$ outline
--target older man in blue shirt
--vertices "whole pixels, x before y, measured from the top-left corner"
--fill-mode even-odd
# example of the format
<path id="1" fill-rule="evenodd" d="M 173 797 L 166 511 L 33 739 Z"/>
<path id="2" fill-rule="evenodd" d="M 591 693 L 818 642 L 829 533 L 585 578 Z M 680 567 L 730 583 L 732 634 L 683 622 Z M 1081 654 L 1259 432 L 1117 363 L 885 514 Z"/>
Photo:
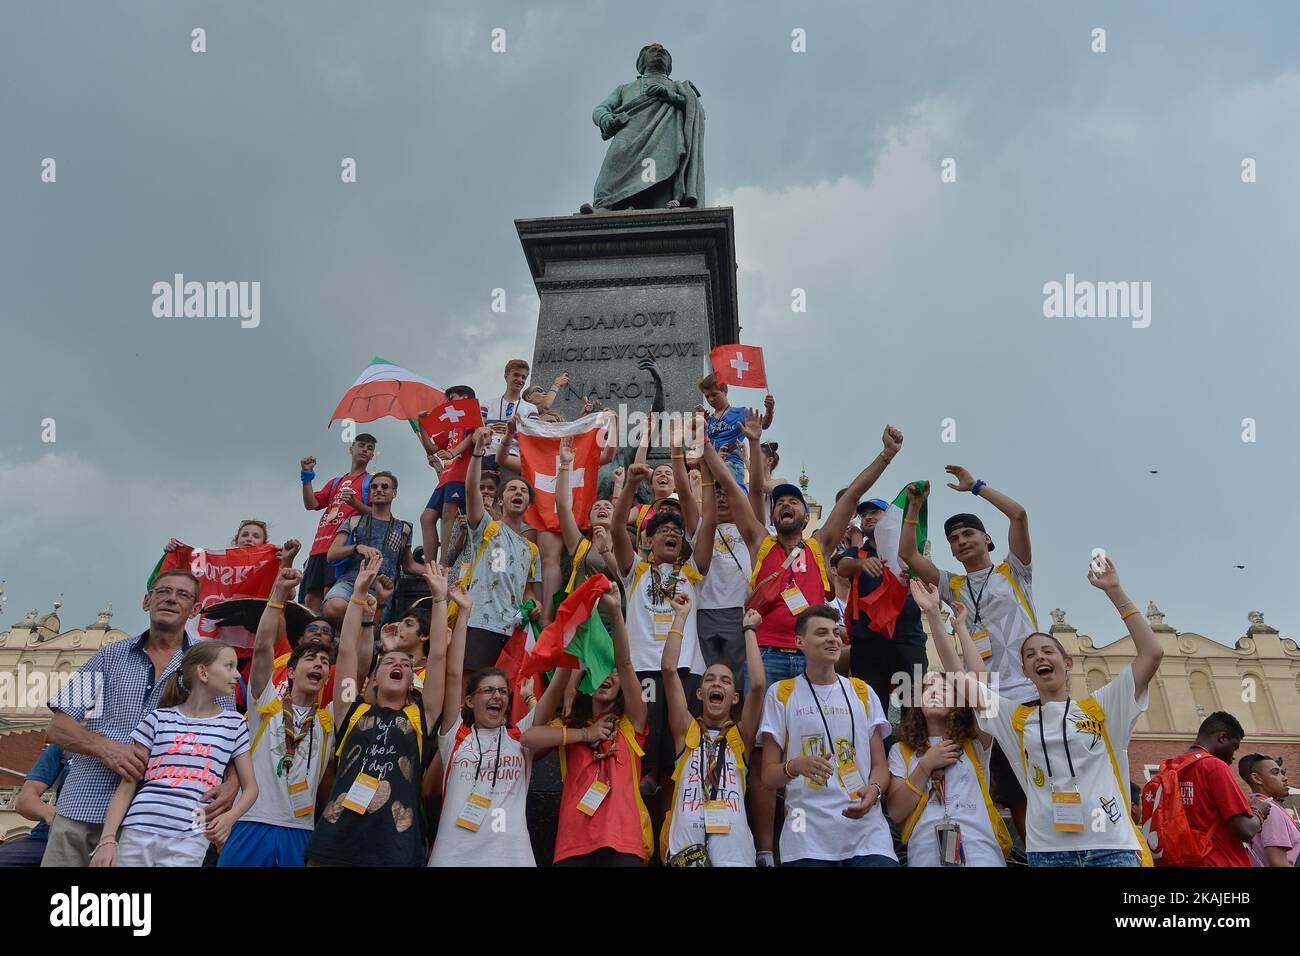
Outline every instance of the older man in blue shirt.
<path id="1" fill-rule="evenodd" d="M 176 569 L 159 573 L 142 604 L 149 616 L 149 627 L 138 639 L 107 644 L 48 702 L 54 714 L 46 739 L 72 755 L 58 798 L 42 866 L 87 866 L 98 843 L 107 807 L 122 777 L 140 781 L 146 769 L 144 760 L 134 752 L 129 736 L 147 713 L 157 708 L 163 685 L 178 668 L 191 641 L 184 624 L 199 611 L 199 582 L 188 570 Z M 239 786 L 233 777 L 203 796 L 212 803 L 209 814 L 222 812 L 233 804 Z M 218 700 L 229 710 L 235 706 L 229 697 Z"/>

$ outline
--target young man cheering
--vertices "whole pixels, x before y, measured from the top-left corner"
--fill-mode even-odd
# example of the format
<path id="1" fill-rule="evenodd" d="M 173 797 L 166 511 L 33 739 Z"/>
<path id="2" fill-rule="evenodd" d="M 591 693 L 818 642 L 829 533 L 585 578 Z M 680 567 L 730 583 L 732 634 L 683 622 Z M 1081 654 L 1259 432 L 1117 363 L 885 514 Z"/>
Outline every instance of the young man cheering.
<path id="1" fill-rule="evenodd" d="M 355 515 L 370 513 L 368 465 L 375 455 L 377 440 L 370 433 L 361 433 L 350 445 L 350 468 L 348 474 L 332 478 L 318 493 L 313 490 L 316 460 L 314 456 L 306 456 L 300 461 L 303 502 L 306 510 L 324 510 L 307 562 L 300 597 L 313 613 L 320 614 L 324 594 L 335 581 L 326 555 L 342 522 Z"/>
<path id="2" fill-rule="evenodd" d="M 915 534 L 902 534 L 898 557 L 926 583 L 937 586 L 944 603 L 963 602 L 970 612 L 968 627 L 990 674 L 996 676 L 998 693 L 1018 705 L 1037 700 L 1037 691 L 1022 669 L 1021 649 L 1027 637 L 1038 630 L 1032 601 L 1031 548 L 1027 512 L 1023 506 L 958 465 L 948 465 L 945 470 L 957 480 L 947 485 L 957 492 L 968 492 L 989 502 L 1009 519 L 1008 556 L 995 566 L 989 555 L 995 547 L 979 516 L 966 513 L 954 515 L 944 522 L 944 533 L 955 559 L 964 567 L 961 575 L 943 571 L 917 550 Z M 1026 797 L 1004 752 L 996 745 L 990 763 L 994 800 L 1010 809 L 1019 832 L 1025 834 Z M 914 525 L 930 489 L 927 483 L 918 495 L 913 484 L 908 486 L 907 525 Z"/>

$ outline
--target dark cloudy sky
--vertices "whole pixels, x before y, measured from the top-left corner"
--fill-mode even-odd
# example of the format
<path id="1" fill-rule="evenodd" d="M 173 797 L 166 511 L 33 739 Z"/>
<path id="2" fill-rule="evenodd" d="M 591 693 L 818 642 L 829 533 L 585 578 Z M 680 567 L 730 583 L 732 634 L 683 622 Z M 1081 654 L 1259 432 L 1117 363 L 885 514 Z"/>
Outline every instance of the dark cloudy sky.
<path id="1" fill-rule="evenodd" d="M 511 220 L 572 212 L 589 194 L 603 151 L 590 109 L 633 72 L 638 48 L 658 39 L 704 95 L 708 203 L 735 207 L 744 340 L 766 346 L 786 474 L 807 467 L 814 494 L 827 501 L 875 454 L 885 421 L 905 431 L 905 449 L 876 491 L 884 497 L 957 461 L 1028 506 L 1035 549 L 1034 596 L 1042 619 L 1055 606 L 1102 644 L 1123 630 L 1084 576 L 1091 549 L 1105 547 L 1140 604 L 1154 597 L 1173 625 L 1231 644 L 1253 609 L 1293 636 L 1296 443 L 1293 406 L 1300 93 L 1300 9 L 1293 4 L 779 3 L 249 3 L 20 3 L 0 12 L 0 331 L 0 498 L 0 571 L 9 600 L 0 629 L 64 591 L 66 626 L 84 625 L 111 599 L 119 626 L 140 630 L 143 580 L 169 535 L 218 548 L 244 516 L 270 519 L 275 539 L 312 536 L 317 516 L 301 509 L 296 460 L 315 453 L 323 477 L 346 468 L 345 446 L 323 427 L 338 397 L 374 354 L 385 356 L 444 384 L 464 380 L 494 395 L 505 359 L 531 355 L 537 303 Z M 151 285 L 178 272 L 195 279 L 261 281 L 261 324 L 153 317 Z M 1152 282 L 1152 322 L 1043 318 L 1043 286 L 1065 278 Z M 402 478 L 397 514 L 416 520 L 433 478 L 406 425 L 381 421 L 379 463 Z M 987 505 L 939 488 L 932 499 L 937 518 L 976 506 L 1003 551 L 1006 525 Z M 340 183 L 342 158 L 358 160 L 358 184 Z M 193 27 L 206 28 L 208 53 L 190 52 Z M 43 158 L 57 160 L 57 184 L 39 181 Z M 954 157 L 958 182 L 940 183 L 939 163 Z M 808 313 L 790 313 L 793 288 L 806 289 Z M 957 443 L 940 442 L 942 419 L 956 419 Z M 1258 182 L 1241 183 L 1244 157 L 1257 160 Z M 508 291 L 507 313 L 489 310 L 496 287 Z M 1090 51 L 1094 27 L 1106 29 L 1106 53 Z M 40 441 L 44 418 L 56 419 L 57 442 Z M 492 29 L 505 29 L 506 53 L 491 52 Z M 807 52 L 791 52 L 792 30 L 805 30 Z M 1257 421 L 1257 442 L 1240 440 L 1246 417 Z"/>

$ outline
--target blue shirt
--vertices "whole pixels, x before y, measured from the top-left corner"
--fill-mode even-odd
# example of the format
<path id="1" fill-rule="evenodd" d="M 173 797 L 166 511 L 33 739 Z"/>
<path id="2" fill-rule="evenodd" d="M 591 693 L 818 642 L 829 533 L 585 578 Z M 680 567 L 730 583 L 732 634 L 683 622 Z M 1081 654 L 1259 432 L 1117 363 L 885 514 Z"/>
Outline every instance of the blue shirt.
<path id="1" fill-rule="evenodd" d="M 64 753 L 57 745 L 47 744 L 35 764 L 26 776 L 25 780 L 37 782 L 56 789 L 55 785 L 66 769 Z M 48 839 L 49 825 L 42 819 L 28 834 L 27 839 L 44 841 Z"/>
<path id="2" fill-rule="evenodd" d="M 65 713 L 93 733 L 126 744 L 146 713 L 157 709 L 162 690 L 170 676 L 178 670 L 185 651 L 191 646 L 190 636 L 185 633 L 173 658 L 159 676 L 144 646 L 147 630 L 136 639 L 117 641 L 104 647 L 80 668 L 73 678 L 49 700 L 50 710 Z M 67 819 L 102 825 L 110 801 L 120 782 L 119 776 L 90 754 L 72 754 L 56 805 L 57 813 Z M 217 697 L 217 703 L 226 709 L 234 709 L 233 697 Z"/>
<path id="3" fill-rule="evenodd" d="M 746 440 L 743 432 L 744 410 L 733 406 L 721 415 L 708 415 L 706 419 L 709 441 L 722 456 L 737 458 L 741 457 L 740 449 Z"/>

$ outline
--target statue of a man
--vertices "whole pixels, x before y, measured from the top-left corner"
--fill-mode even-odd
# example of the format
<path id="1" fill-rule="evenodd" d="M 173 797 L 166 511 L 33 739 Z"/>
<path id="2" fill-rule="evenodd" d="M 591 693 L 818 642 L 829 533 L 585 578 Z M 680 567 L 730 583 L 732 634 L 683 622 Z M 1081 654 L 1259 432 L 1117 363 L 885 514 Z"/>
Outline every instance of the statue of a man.
<path id="1" fill-rule="evenodd" d="M 692 207 L 704 205 L 703 143 L 704 119 L 699 92 L 691 82 L 671 80 L 672 59 L 667 49 L 655 42 L 641 50 L 637 60 L 638 79 L 618 87 L 593 111 L 593 120 L 610 144 L 595 186 L 593 204 L 584 204 L 581 211 L 629 209 Z"/>

